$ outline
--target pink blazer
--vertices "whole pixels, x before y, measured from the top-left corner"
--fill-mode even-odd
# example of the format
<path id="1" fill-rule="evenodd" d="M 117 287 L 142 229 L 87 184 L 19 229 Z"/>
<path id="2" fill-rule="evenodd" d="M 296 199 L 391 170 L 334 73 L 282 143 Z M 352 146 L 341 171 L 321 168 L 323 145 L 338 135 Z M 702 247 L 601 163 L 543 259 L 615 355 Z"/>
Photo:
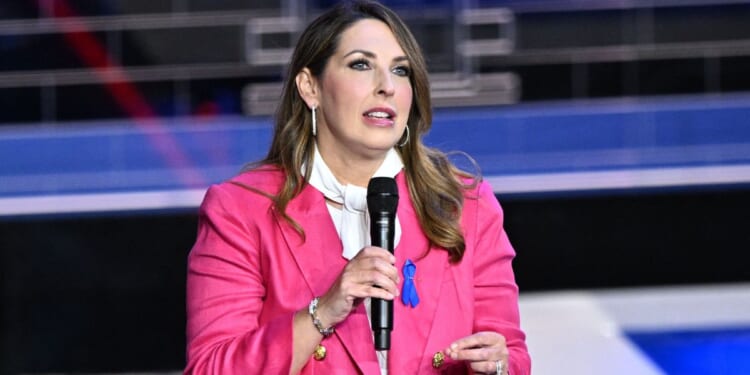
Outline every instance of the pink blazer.
<path id="1" fill-rule="evenodd" d="M 325 293 L 346 265 L 341 244 L 321 193 L 309 185 L 287 206 L 287 213 L 303 227 L 306 235 L 305 240 L 276 211 L 270 199 L 226 181 L 209 189 L 201 206 L 197 239 L 188 259 L 187 294 L 187 365 L 184 374 L 288 374 L 292 357 L 293 317 L 296 311 L 306 308 L 312 298 Z M 433 368 L 433 354 L 445 349 L 452 341 L 479 331 L 491 330 L 505 335 L 510 353 L 510 373 L 514 375 L 530 374 L 530 359 L 519 323 L 518 290 L 510 264 L 515 254 L 503 228 L 502 211 L 489 185 L 484 183 L 466 194 L 462 220 L 467 250 L 460 264 L 449 264 L 446 251 L 434 247 L 423 257 L 429 245 L 417 221 L 403 174 L 396 177 L 400 198 L 397 212 L 403 233 L 395 252 L 398 270 L 408 258 L 416 264 L 415 283 L 421 302 L 414 308 L 406 306 L 399 300 L 394 301 L 394 325 L 389 361 L 389 374 L 470 374 L 466 364 L 453 362 L 448 357 L 440 368 Z M 356 374 L 379 375 L 379 368 L 364 304 L 360 305 L 348 318 L 336 326 L 335 333 L 321 342 L 327 349 L 327 356 L 320 362 L 311 358 L 302 370 L 302 374 Z M 279 190 L 284 176 L 277 170 L 245 172 L 231 180 L 273 194 Z"/>

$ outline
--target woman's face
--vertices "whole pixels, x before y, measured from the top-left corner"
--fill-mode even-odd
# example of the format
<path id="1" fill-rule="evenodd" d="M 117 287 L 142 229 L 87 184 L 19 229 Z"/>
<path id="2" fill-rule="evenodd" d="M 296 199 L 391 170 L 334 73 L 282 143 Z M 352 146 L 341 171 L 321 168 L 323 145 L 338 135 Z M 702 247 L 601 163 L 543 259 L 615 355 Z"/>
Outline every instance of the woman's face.
<path id="1" fill-rule="evenodd" d="M 387 25 L 379 20 L 365 19 L 356 22 L 341 35 L 338 47 L 327 63 L 319 82 L 319 98 L 317 139 L 321 152 L 334 153 L 343 158 L 350 157 L 382 158 L 388 150 L 396 144 L 404 133 L 412 103 L 412 89 L 409 77 L 410 73 L 409 61 L 394 35 Z"/>

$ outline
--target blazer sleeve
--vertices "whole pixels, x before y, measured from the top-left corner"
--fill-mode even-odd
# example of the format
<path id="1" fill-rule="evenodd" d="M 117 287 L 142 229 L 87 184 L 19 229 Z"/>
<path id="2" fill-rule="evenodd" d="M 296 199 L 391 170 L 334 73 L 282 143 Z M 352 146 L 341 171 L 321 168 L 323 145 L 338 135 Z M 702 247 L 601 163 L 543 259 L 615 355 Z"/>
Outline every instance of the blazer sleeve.
<path id="1" fill-rule="evenodd" d="M 249 218 L 266 215 L 269 207 L 253 207 L 253 201 L 260 206 L 265 198 L 251 199 L 242 199 L 253 193 L 230 184 L 213 185 L 207 192 L 199 211 L 197 239 L 188 257 L 186 301 L 187 315 L 187 363 L 184 374 L 288 374 L 291 362 L 293 333 L 293 313 L 284 314 L 262 325 L 259 324 L 265 291 L 259 244 L 259 229 Z"/>
<path id="2" fill-rule="evenodd" d="M 511 375 L 530 375 L 531 361 L 525 341 L 525 333 L 521 330 L 518 303 L 518 290 L 512 267 L 512 261 L 515 256 L 515 252 L 503 227 L 503 211 L 489 184 L 481 183 L 477 191 L 478 195 L 476 215 L 476 242 L 473 260 L 474 276 L 475 310 L 474 331 L 493 331 L 502 334 L 506 339 L 509 355 L 509 369 Z"/>

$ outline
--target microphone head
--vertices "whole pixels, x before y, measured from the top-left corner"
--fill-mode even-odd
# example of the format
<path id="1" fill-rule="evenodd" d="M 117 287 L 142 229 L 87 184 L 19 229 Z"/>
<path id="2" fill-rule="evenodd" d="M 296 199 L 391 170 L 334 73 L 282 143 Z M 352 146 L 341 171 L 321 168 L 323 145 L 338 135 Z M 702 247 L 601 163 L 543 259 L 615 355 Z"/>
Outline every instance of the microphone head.
<path id="1" fill-rule="evenodd" d="M 369 181 L 367 191 L 367 199 L 368 211 L 373 212 L 383 211 L 390 212 L 395 212 L 398 204 L 398 188 L 394 179 L 387 177 L 374 177 Z"/>

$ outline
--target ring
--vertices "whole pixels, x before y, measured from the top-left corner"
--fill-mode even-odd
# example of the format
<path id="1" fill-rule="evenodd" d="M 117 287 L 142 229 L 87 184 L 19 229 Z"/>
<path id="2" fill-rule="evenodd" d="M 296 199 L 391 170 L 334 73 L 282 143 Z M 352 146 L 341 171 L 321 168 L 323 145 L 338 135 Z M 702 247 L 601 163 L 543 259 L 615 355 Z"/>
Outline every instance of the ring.
<path id="1" fill-rule="evenodd" d="M 498 360 L 495 362 L 496 366 L 496 375 L 502 375 L 504 371 L 504 363 L 502 360 Z"/>

